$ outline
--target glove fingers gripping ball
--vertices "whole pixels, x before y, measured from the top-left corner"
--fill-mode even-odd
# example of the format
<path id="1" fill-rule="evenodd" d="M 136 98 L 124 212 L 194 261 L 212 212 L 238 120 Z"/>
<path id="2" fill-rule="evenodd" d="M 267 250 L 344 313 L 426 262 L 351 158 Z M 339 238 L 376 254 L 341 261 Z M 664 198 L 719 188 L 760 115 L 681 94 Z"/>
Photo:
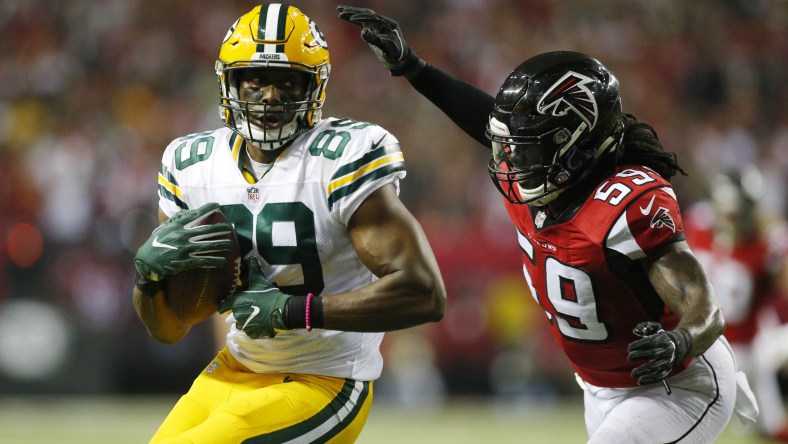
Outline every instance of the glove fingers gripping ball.
<path id="1" fill-rule="evenodd" d="M 240 245 L 234 229 L 209 234 L 200 239 L 194 239 L 195 242 L 215 242 L 225 240 L 231 244 L 225 251 L 205 252 L 201 254 L 214 254 L 227 260 L 223 266 L 214 268 L 192 268 L 169 277 L 166 281 L 166 291 L 168 304 L 182 321 L 191 325 L 202 322 L 217 312 L 219 302 L 235 292 L 240 276 L 241 256 Z M 223 223 L 230 224 L 227 218 L 218 208 L 185 225 L 188 228 L 212 224 Z"/>

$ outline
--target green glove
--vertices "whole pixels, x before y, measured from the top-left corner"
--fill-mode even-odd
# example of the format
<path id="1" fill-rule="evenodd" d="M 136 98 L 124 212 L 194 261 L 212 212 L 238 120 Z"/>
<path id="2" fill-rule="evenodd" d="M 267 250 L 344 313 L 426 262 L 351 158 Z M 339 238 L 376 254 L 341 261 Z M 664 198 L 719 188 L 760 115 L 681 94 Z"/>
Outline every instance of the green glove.
<path id="1" fill-rule="evenodd" d="M 137 275 L 137 283 L 159 282 L 173 275 L 191 268 L 218 268 L 225 264 L 226 259 L 217 254 L 229 250 L 231 243 L 228 239 L 218 239 L 214 237 L 230 232 L 233 228 L 227 223 L 221 223 L 196 226 L 202 218 L 219 209 L 218 203 L 208 203 L 197 209 L 181 211 L 155 229 L 148 240 L 138 249 L 134 259 Z"/>
<path id="2" fill-rule="evenodd" d="M 271 284 L 263 274 L 260 264 L 255 257 L 249 260 L 249 285 L 247 290 L 233 294 L 219 303 L 219 312 L 224 313 L 228 311 L 232 311 L 238 328 L 254 339 L 260 339 L 264 337 L 272 338 L 280 331 L 289 330 L 284 321 L 284 313 L 287 302 L 292 296 L 283 293 L 277 288 Z"/>
<path id="3" fill-rule="evenodd" d="M 393 76 L 411 75 L 416 73 L 426 64 L 405 41 L 399 24 L 391 18 L 381 15 L 370 9 L 343 5 L 339 5 L 337 9 L 339 13 L 339 18 L 362 28 L 361 38 L 368 43 L 377 57 L 389 70 Z"/>

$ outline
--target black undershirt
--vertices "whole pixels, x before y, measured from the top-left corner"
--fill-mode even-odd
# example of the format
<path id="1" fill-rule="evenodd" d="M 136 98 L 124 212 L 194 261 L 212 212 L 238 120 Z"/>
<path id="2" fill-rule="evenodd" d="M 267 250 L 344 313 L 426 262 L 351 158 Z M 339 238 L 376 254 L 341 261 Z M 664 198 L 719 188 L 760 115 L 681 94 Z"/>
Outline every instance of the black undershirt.
<path id="1" fill-rule="evenodd" d="M 492 145 L 485 135 L 485 131 L 490 114 L 494 106 L 494 97 L 479 89 L 442 71 L 428 63 L 424 68 L 409 80 L 415 89 L 435 105 L 455 123 L 458 127 L 475 140 L 489 149 Z"/>

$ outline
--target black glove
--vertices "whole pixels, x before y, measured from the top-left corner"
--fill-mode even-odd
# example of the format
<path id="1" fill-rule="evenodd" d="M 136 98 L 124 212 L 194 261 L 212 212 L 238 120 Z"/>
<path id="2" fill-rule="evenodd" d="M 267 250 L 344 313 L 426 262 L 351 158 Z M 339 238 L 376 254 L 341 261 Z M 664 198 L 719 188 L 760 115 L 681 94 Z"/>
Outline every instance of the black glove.
<path id="1" fill-rule="evenodd" d="M 343 5 L 339 5 L 337 9 L 339 13 L 339 18 L 362 28 L 361 38 L 368 43 L 377 57 L 389 70 L 392 76 L 412 75 L 419 71 L 426 63 L 422 60 L 418 56 L 405 41 L 400 27 L 397 22 L 370 9 Z"/>
<path id="2" fill-rule="evenodd" d="M 629 344 L 628 349 L 628 357 L 629 361 L 648 360 L 648 362 L 635 368 L 631 373 L 632 377 L 638 379 L 638 385 L 644 385 L 659 382 L 665 379 L 677 365 L 681 363 L 689 354 L 692 347 L 692 341 L 688 331 L 682 328 L 667 332 L 663 330 L 661 325 L 656 322 L 641 322 L 632 330 L 635 335 L 642 338 Z"/>

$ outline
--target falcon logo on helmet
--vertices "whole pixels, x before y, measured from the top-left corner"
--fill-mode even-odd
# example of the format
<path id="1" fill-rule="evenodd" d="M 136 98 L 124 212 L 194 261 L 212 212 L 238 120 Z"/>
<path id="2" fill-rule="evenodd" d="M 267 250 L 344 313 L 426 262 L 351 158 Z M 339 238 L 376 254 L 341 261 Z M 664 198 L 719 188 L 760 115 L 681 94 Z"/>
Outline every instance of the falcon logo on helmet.
<path id="1" fill-rule="evenodd" d="M 569 71 L 552 86 L 547 91 L 537 104 L 537 111 L 544 115 L 550 113 L 554 116 L 564 116 L 570 111 L 575 112 L 580 118 L 586 122 L 591 130 L 596 126 L 598 115 L 598 108 L 592 92 L 585 85 L 595 80 L 572 71 Z"/>

